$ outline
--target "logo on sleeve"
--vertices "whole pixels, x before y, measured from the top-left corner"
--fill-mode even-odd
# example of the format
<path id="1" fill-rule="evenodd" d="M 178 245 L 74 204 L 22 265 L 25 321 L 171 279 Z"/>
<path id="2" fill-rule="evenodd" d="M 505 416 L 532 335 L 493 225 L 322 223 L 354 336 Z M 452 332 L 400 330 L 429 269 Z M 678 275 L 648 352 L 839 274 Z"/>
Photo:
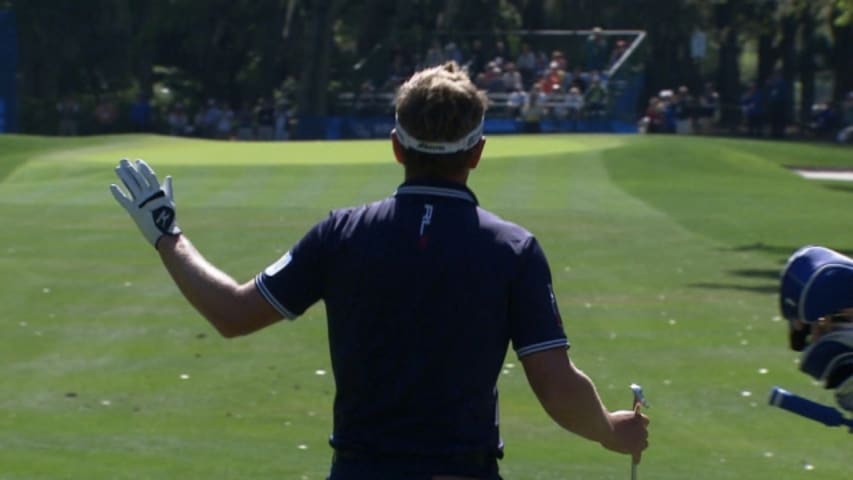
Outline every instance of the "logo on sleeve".
<path id="1" fill-rule="evenodd" d="M 264 271 L 266 275 L 271 277 L 276 275 L 288 265 L 292 259 L 290 250 L 281 257 L 281 258 L 271 265 L 267 267 Z"/>

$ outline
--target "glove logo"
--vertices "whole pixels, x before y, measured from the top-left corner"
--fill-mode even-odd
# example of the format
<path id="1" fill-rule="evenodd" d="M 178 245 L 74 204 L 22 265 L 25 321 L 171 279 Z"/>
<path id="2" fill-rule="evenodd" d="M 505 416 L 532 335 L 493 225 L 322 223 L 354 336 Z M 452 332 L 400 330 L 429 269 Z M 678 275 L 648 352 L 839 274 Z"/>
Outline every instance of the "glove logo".
<path id="1" fill-rule="evenodd" d="M 159 230 L 164 233 L 168 233 L 173 222 L 175 214 L 173 209 L 167 206 L 162 206 L 152 211 L 152 216 L 154 223 Z"/>

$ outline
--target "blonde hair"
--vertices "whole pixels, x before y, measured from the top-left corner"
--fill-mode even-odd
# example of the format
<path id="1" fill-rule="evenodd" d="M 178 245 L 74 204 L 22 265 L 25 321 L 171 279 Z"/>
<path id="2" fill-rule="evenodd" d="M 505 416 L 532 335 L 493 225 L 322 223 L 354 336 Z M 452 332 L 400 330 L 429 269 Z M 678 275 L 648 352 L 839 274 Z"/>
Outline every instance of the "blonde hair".
<path id="1" fill-rule="evenodd" d="M 477 127 L 481 122 L 488 103 L 487 96 L 472 83 L 467 73 L 455 62 L 448 62 L 443 65 L 423 70 L 416 73 L 399 88 L 396 98 L 396 112 L 399 123 L 412 136 L 423 141 L 450 142 L 457 141 Z"/>

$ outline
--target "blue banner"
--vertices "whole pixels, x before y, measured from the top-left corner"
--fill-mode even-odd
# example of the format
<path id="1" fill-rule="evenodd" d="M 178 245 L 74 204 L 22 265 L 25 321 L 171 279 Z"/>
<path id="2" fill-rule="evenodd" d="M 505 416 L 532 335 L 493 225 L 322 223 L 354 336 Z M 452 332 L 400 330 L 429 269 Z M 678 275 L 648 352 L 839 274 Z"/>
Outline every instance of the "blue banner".
<path id="1" fill-rule="evenodd" d="M 10 132 L 15 130 L 16 95 L 15 88 L 17 65 L 17 42 L 14 17 L 11 11 L 0 11 L 0 133 Z"/>

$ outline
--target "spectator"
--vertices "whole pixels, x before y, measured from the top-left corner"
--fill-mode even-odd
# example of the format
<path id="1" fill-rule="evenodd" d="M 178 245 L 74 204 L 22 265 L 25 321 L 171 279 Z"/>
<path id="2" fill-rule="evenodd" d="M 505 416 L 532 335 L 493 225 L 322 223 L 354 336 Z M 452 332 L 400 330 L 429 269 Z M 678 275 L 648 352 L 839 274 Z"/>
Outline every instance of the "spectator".
<path id="1" fill-rule="evenodd" d="M 144 94 L 140 94 L 131 106 L 130 113 L 130 122 L 132 127 L 135 132 L 145 132 L 150 131 L 152 119 L 152 111 L 150 103 L 148 99 Z"/>
<path id="2" fill-rule="evenodd" d="M 692 123 L 693 117 L 692 98 L 689 93 L 689 89 L 685 86 L 680 86 L 674 98 L 675 129 L 675 133 L 680 134 L 689 134 L 693 133 Z"/>
<path id="3" fill-rule="evenodd" d="M 190 126 L 188 116 L 184 108 L 183 103 L 177 102 L 174 108 L 167 114 L 167 122 L 170 135 L 179 136 L 187 135 Z"/>
<path id="4" fill-rule="evenodd" d="M 835 103 L 830 101 L 825 103 L 817 103 L 812 105 L 809 125 L 809 129 L 815 134 L 820 137 L 830 137 L 836 134 L 842 125 L 842 115 L 840 110 Z"/>
<path id="5" fill-rule="evenodd" d="M 589 87 L 584 95 L 585 112 L 588 117 L 602 117 L 606 116 L 608 101 L 608 94 L 605 86 L 598 76 L 594 76 Z"/>
<path id="6" fill-rule="evenodd" d="M 541 76 L 545 75 L 548 71 L 550 67 L 550 59 L 548 55 L 544 52 L 541 51 L 536 54 L 537 61 L 536 68 L 536 81 L 539 81 Z"/>
<path id="7" fill-rule="evenodd" d="M 699 98 L 699 102 L 697 116 L 697 122 L 699 133 L 709 133 L 719 117 L 719 112 L 720 106 L 719 95 L 711 82 L 707 82 L 702 93 Z"/>
<path id="8" fill-rule="evenodd" d="M 190 131 L 190 135 L 201 137 L 205 136 L 205 119 L 207 115 L 207 107 L 201 105 L 194 115 L 192 125 Z"/>
<path id="9" fill-rule="evenodd" d="M 546 107 L 547 97 L 542 91 L 538 83 L 533 85 L 526 97 L 525 102 L 522 108 L 523 131 L 527 133 L 537 133 L 541 132 L 541 121 L 543 117 L 547 112 Z"/>
<path id="10" fill-rule="evenodd" d="M 764 105 L 763 96 L 757 82 L 752 82 L 749 89 L 741 98 L 741 109 L 745 120 L 748 135 L 758 137 L 763 135 L 764 109 Z"/>
<path id="11" fill-rule="evenodd" d="M 225 103 L 225 107 L 221 109 L 221 113 L 216 124 L 216 138 L 221 139 L 231 139 L 234 123 L 235 113 L 229 104 Z"/>
<path id="12" fill-rule="evenodd" d="M 390 69 L 390 75 L 384 87 L 385 91 L 395 91 L 398 86 L 411 74 L 411 68 L 406 61 L 405 56 L 401 50 L 396 49 L 393 54 Z"/>
<path id="13" fill-rule="evenodd" d="M 849 143 L 853 142 L 853 90 L 846 95 L 843 105 L 843 125 L 836 138 L 839 143 Z"/>
<path id="14" fill-rule="evenodd" d="M 289 139 L 289 128 L 290 116 L 289 107 L 286 100 L 282 99 L 277 104 L 275 112 L 275 125 L 274 138 L 277 140 L 285 140 Z"/>
<path id="15" fill-rule="evenodd" d="M 485 72 L 481 72 L 472 78 L 475 85 L 479 90 L 488 91 L 489 85 L 489 77 Z"/>
<path id="16" fill-rule="evenodd" d="M 533 51 L 528 43 L 523 43 L 521 47 L 521 51 L 516 61 L 516 65 L 521 75 L 524 88 L 532 84 L 537 74 L 537 62 L 536 55 Z"/>
<path id="17" fill-rule="evenodd" d="M 57 104 L 57 110 L 59 117 L 58 134 L 62 136 L 75 136 L 79 134 L 79 122 L 80 108 L 79 104 L 73 96 L 68 96 L 61 102 Z"/>
<path id="18" fill-rule="evenodd" d="M 366 116 L 373 115 L 376 109 L 376 94 L 374 84 L 369 80 L 365 80 L 360 86 L 353 103 L 353 110 L 356 115 Z"/>
<path id="19" fill-rule="evenodd" d="M 644 133 L 648 133 L 652 134 L 664 132 L 664 124 L 663 105 L 658 96 L 654 96 L 649 99 L 648 105 L 645 111 L 645 115 L 640 122 L 640 131 Z"/>
<path id="20" fill-rule="evenodd" d="M 606 69 L 609 52 L 607 41 L 604 37 L 601 27 L 594 27 L 591 33 L 587 38 L 584 44 L 584 57 L 585 65 L 587 70 L 601 70 Z"/>
<path id="21" fill-rule="evenodd" d="M 482 43 L 478 38 L 472 41 L 470 50 L 467 55 L 466 68 L 469 74 L 473 77 L 480 73 L 482 73 L 486 64 L 485 55 L 482 47 Z"/>
<path id="22" fill-rule="evenodd" d="M 249 102 L 243 101 L 240 109 L 236 115 L 237 131 L 237 140 L 254 140 L 254 116 Z"/>
<path id="23" fill-rule="evenodd" d="M 549 64 L 549 68 L 543 77 L 540 82 L 542 91 L 546 94 L 550 94 L 555 88 L 559 89 L 563 82 L 565 74 L 560 68 L 558 62 L 553 61 Z"/>
<path id="24" fill-rule="evenodd" d="M 564 72 L 567 70 L 568 64 L 567 60 L 564 54 L 561 50 L 554 50 L 551 55 L 551 62 L 556 62 L 558 66 L 559 70 Z"/>
<path id="25" fill-rule="evenodd" d="M 562 118 L 569 122 L 569 128 L 574 131 L 579 130 L 579 126 L 584 108 L 584 99 L 583 95 L 577 87 L 570 87 L 569 91 L 564 96 L 561 103 L 560 108 Z"/>
<path id="26" fill-rule="evenodd" d="M 668 88 L 659 92 L 660 103 L 660 107 L 663 117 L 663 133 L 675 133 L 676 129 L 676 114 L 674 92 Z"/>
<path id="27" fill-rule="evenodd" d="M 275 115 L 275 109 L 272 100 L 264 97 L 261 101 L 256 112 L 256 120 L 258 127 L 257 136 L 258 140 L 272 140 L 274 137 Z"/>
<path id="28" fill-rule="evenodd" d="M 492 52 L 492 61 L 495 61 L 499 67 L 503 68 L 503 62 L 509 59 L 509 53 L 504 42 L 501 40 L 497 40 L 495 43 L 494 52 Z"/>
<path id="29" fill-rule="evenodd" d="M 505 62 L 502 75 L 503 89 L 504 91 L 511 92 L 523 88 L 523 81 L 520 73 L 513 62 Z"/>
<path id="30" fill-rule="evenodd" d="M 95 119 L 99 133 L 110 133 L 114 132 L 118 115 L 118 110 L 116 105 L 109 94 L 101 96 L 94 112 Z"/>
<path id="31" fill-rule="evenodd" d="M 444 62 L 444 53 L 442 49 L 438 40 L 433 40 L 427 52 L 423 62 L 424 66 L 428 68 L 440 65 Z"/>
<path id="32" fill-rule="evenodd" d="M 569 88 L 574 87 L 578 88 L 581 93 L 585 93 L 589 85 L 590 77 L 588 73 L 582 71 L 582 70 L 579 66 L 575 66 L 572 73 L 569 75 L 567 75 L 567 79 Z"/>
<path id="33" fill-rule="evenodd" d="M 515 87 L 508 96 L 507 101 L 507 109 L 510 117 L 520 120 L 522 119 L 522 111 L 524 106 L 527 102 L 527 94 L 522 85 L 516 85 Z"/>
<path id="34" fill-rule="evenodd" d="M 625 54 L 627 50 L 627 42 L 621 39 L 616 42 L 614 47 L 610 54 L 608 64 L 606 68 L 608 72 L 618 63 Z"/>
<path id="35" fill-rule="evenodd" d="M 217 137 L 218 125 L 223 113 L 215 99 L 209 99 L 207 109 L 206 109 L 203 121 L 203 127 L 201 135 L 205 137 L 212 138 Z"/>
<path id="36" fill-rule="evenodd" d="M 456 43 L 452 42 L 448 42 L 444 48 L 444 57 L 445 61 L 453 61 L 460 65 L 463 63 L 463 59 L 462 54 Z"/>
<path id="37" fill-rule="evenodd" d="M 489 93 L 501 93 L 506 91 L 506 90 L 503 78 L 503 73 L 500 68 L 495 63 L 491 63 L 484 73 L 485 79 L 485 90 Z"/>

